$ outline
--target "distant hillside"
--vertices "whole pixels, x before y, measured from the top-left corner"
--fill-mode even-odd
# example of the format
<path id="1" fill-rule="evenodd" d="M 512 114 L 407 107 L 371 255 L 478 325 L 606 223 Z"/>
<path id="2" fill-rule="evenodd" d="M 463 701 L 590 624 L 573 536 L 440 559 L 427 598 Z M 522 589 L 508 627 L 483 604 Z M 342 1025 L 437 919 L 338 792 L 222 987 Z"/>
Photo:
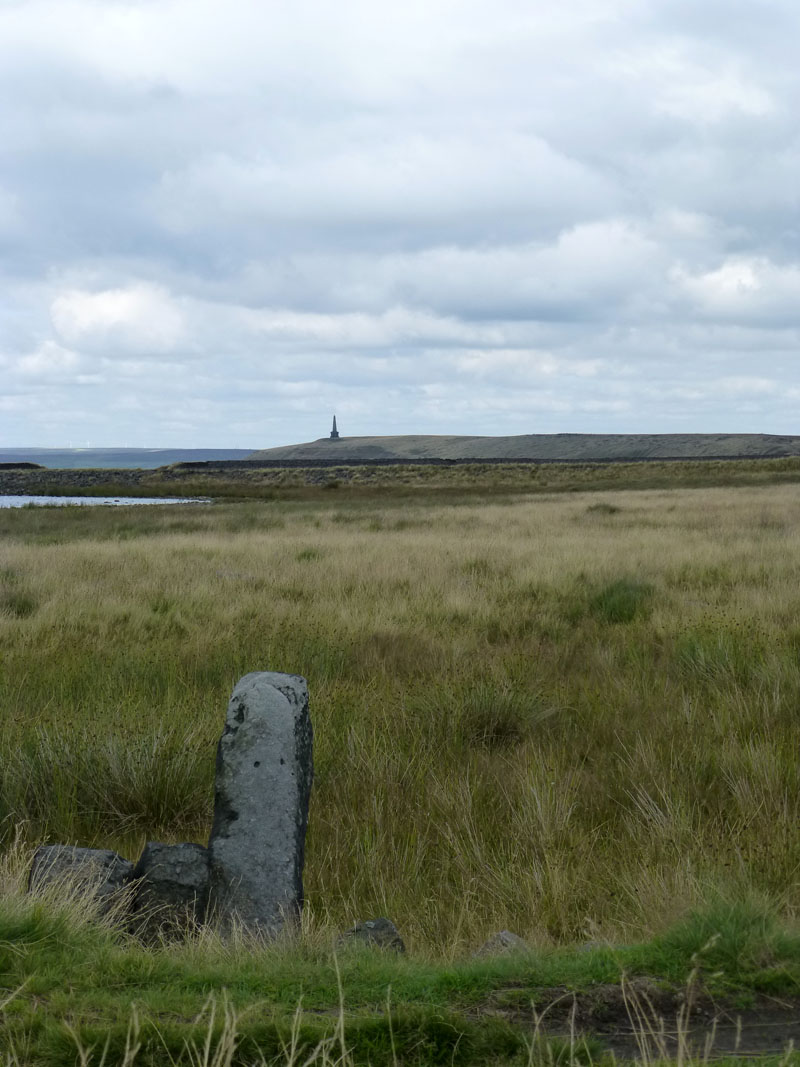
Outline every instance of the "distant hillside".
<path id="1" fill-rule="evenodd" d="M 800 436 L 784 436 L 760 434 L 533 434 L 499 437 L 405 435 L 401 436 L 324 438 L 311 442 L 256 451 L 247 458 L 254 460 L 338 460 L 342 463 L 375 459 L 465 459 L 485 460 L 494 459 L 590 462 L 595 461 L 653 459 L 758 458 L 800 456 Z"/>
<path id="2" fill-rule="evenodd" d="M 174 449 L 160 448 L 144 449 L 130 448 L 82 449 L 0 448 L 0 463 L 12 463 L 31 462 L 53 469 L 153 469 L 179 462 L 233 460 L 246 458 L 250 452 L 246 449 Z"/>

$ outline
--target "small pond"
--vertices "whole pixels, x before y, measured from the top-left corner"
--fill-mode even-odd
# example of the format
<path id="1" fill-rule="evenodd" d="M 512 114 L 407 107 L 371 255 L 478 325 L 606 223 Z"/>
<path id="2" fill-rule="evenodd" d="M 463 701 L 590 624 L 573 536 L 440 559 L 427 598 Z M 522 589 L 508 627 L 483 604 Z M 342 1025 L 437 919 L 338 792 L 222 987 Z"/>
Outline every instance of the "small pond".
<path id="1" fill-rule="evenodd" d="M 210 503 L 210 501 L 198 498 L 136 497 L 44 496 L 26 495 L 0 495 L 0 508 L 15 508 L 31 506 L 66 506 L 70 505 L 89 506 L 114 506 L 184 504 Z"/>

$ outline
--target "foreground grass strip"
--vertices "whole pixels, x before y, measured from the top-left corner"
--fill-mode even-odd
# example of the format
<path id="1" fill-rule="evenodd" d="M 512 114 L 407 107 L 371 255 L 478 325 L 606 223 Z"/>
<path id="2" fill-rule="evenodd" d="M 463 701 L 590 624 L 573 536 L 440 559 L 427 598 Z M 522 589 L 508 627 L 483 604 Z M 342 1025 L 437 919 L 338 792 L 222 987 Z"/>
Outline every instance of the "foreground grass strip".
<path id="1" fill-rule="evenodd" d="M 205 1009 L 210 1018 L 188 1025 L 143 1019 L 132 1029 L 130 1022 L 111 1026 L 82 1024 L 67 1028 L 51 1027 L 40 1040 L 41 1063 L 60 1067 L 71 1062 L 122 1064 L 198 1064 L 321 1063 L 390 1065 L 398 1062 L 422 1065 L 507 1063 L 516 1060 L 525 1047 L 523 1036 L 496 1019 L 478 1025 L 459 1017 L 414 1010 L 399 1010 L 381 1018 L 347 1017 L 340 1026 L 338 1019 L 325 1022 L 291 1019 L 254 1022 L 237 1014 L 226 1004 L 220 1011 L 221 1019 L 216 1019 L 217 1004 L 213 1002 Z"/>
<path id="2" fill-rule="evenodd" d="M 600 1061 L 609 1041 L 631 1042 L 629 1035 L 595 1037 L 566 1013 L 553 1032 L 540 1025 L 554 1001 L 577 997 L 588 1020 L 597 1000 L 607 1013 L 609 989 L 621 986 L 623 997 L 634 997 L 638 1012 L 657 1014 L 650 1001 L 693 982 L 710 1004 L 745 1009 L 760 989 L 800 1003 L 800 936 L 780 924 L 774 912 L 754 900 L 724 901 L 690 916 L 655 941 L 627 948 L 537 952 L 503 958 L 445 963 L 417 958 L 400 958 L 363 947 L 335 953 L 320 935 L 262 948 L 240 941 L 230 945 L 208 934 L 188 944 L 150 950 L 122 936 L 78 899 L 24 896 L 7 888 L 0 904 L 0 983 L 5 990 L 0 1007 L 0 1049 L 10 1063 L 63 1064 L 236 1064 L 309 1062 L 367 1064 L 459 1064 Z M 649 976 L 644 986 L 635 975 Z"/>

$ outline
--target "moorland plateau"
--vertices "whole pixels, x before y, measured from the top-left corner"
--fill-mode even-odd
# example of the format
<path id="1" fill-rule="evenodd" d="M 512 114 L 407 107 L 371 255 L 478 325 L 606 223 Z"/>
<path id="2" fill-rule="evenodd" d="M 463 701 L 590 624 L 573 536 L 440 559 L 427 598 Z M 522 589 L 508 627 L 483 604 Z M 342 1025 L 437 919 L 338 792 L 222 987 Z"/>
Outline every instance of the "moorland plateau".
<path id="1" fill-rule="evenodd" d="M 233 1011 L 242 1043 L 226 1062 L 256 1062 L 254 1048 L 288 1063 L 291 1015 L 301 995 L 310 1014 L 298 1016 L 306 1048 L 341 1024 L 331 936 L 361 917 L 391 915 L 410 948 L 408 960 L 348 956 L 337 965 L 348 1015 L 351 1063 L 534 1063 L 524 1039 L 541 987 L 591 988 L 637 971 L 675 982 L 700 966 L 705 987 L 750 998 L 800 990 L 800 940 L 792 931 L 800 909 L 800 762 L 796 756 L 800 697 L 800 460 L 730 464 L 531 468 L 389 468 L 381 476 L 326 477 L 320 487 L 292 470 L 268 482 L 238 483 L 240 499 L 181 509 L 26 509 L 0 512 L 0 812 L 4 854 L 0 906 L 0 970 L 8 992 L 0 1047 L 10 1063 L 77 1062 L 75 1049 L 111 1042 L 110 1062 L 122 1062 L 133 1000 L 147 1040 L 138 1063 L 211 1062 Z M 31 846 L 44 840 L 113 847 L 134 859 L 146 839 L 205 841 L 210 825 L 215 744 L 235 679 L 256 668 L 295 672 L 308 677 L 315 733 L 315 777 L 307 845 L 305 930 L 292 949 L 224 944 L 209 932 L 182 946 L 146 951 L 91 923 L 75 898 L 32 900 L 20 892 Z M 517 931 L 535 950 L 529 958 L 468 962 L 469 952 L 502 927 Z M 209 1028 L 209 992 L 229 989 Z M 602 946 L 580 954 L 571 948 L 588 940 Z M 385 1011 L 389 984 L 397 1013 Z"/>
<path id="2" fill-rule="evenodd" d="M 497 436 L 402 435 L 325 438 L 310 442 L 255 451 L 250 458 L 265 460 L 329 460 L 336 457 L 343 463 L 355 460 L 397 459 L 412 462 L 416 459 L 485 460 L 527 460 L 576 462 L 740 458 L 774 458 L 800 455 L 800 436 L 758 434 L 609 434 L 553 433 Z"/>

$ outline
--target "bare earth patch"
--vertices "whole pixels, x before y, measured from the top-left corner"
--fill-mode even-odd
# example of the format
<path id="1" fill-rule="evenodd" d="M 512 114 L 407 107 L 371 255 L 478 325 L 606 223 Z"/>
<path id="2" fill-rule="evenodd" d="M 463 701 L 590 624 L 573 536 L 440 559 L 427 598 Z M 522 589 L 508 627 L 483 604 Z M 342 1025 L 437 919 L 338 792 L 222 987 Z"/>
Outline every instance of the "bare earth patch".
<path id="1" fill-rule="evenodd" d="M 782 1053 L 790 1043 L 800 1043 L 800 996 L 749 995 L 747 1006 L 696 988 L 688 997 L 686 988 L 674 988 L 643 977 L 621 984 L 601 984 L 580 993 L 561 986 L 534 991 L 512 986 L 497 990 L 473 1013 L 475 1017 L 494 1016 L 520 1026 L 529 1026 L 544 1038 L 574 1036 L 597 1039 L 619 1058 L 641 1057 L 644 1045 L 651 1060 L 657 1056 L 676 1057 L 681 1049 L 701 1055 L 708 1048 L 712 1057 L 728 1055 L 757 1056 Z"/>

